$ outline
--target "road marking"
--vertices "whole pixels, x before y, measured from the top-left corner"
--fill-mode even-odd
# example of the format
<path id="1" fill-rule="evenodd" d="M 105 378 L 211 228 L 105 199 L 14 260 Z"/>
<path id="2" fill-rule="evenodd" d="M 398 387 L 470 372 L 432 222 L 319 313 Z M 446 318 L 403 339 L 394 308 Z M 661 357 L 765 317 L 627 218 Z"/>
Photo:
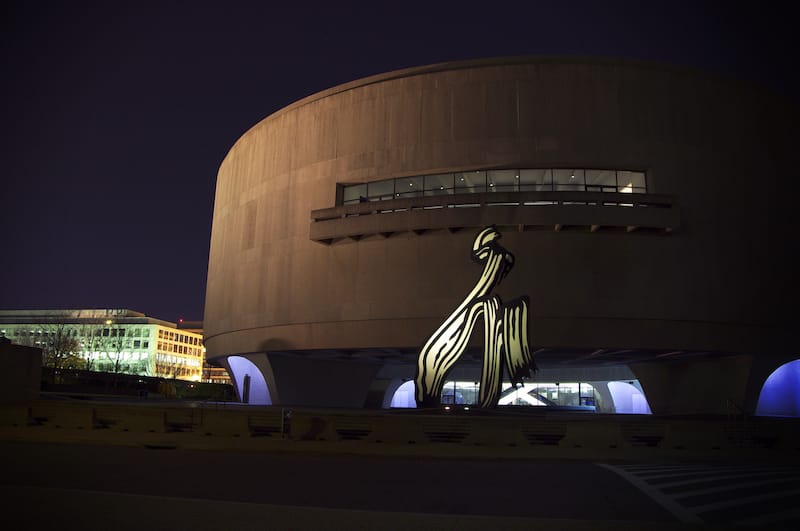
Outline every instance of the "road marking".
<path id="1" fill-rule="evenodd" d="M 672 498 L 661 493 L 658 489 L 651 486 L 645 481 L 632 474 L 620 468 L 602 463 L 598 463 L 598 465 L 619 475 L 638 488 L 656 502 L 667 510 L 681 522 L 691 524 L 700 524 L 705 522 L 691 511 L 687 510 Z"/>
<path id="2" fill-rule="evenodd" d="M 704 489 L 694 490 L 689 493 L 685 493 L 675 496 L 675 499 L 680 500 L 698 495 L 711 494 L 728 490 L 734 490 L 740 488 L 745 485 L 749 487 L 758 487 L 767 486 L 776 483 L 786 482 L 787 478 L 777 478 L 768 480 L 745 482 L 744 484 L 740 483 L 736 485 L 726 485 L 717 487 L 713 487 Z"/>
<path id="3" fill-rule="evenodd" d="M 675 516 L 680 522 L 692 524 L 702 523 L 740 525 L 786 525 L 800 518 L 800 507 L 782 507 L 794 503 L 800 495 L 800 468 L 769 465 L 733 465 L 700 463 L 657 465 L 613 465 L 597 463 L 621 476 Z M 692 505 L 693 501 L 704 505 Z"/>

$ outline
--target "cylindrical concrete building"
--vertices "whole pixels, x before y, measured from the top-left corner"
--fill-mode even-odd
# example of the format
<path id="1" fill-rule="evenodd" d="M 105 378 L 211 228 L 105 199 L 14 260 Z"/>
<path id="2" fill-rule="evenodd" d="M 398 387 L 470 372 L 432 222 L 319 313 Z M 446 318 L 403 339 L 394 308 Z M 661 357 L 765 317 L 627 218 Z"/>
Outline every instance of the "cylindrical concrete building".
<path id="1" fill-rule="evenodd" d="M 731 403 L 755 412 L 762 384 L 773 370 L 796 357 L 789 324 L 797 291 L 791 252 L 796 237 L 790 227 L 792 154 L 797 108 L 755 87 L 686 69 L 621 60 L 533 57 L 437 64 L 369 77 L 309 96 L 262 120 L 237 141 L 221 165 L 217 182 L 204 321 L 207 357 L 225 362 L 244 400 L 263 403 L 355 407 L 386 404 L 382 394 L 401 380 L 413 377 L 419 348 L 469 292 L 481 269 L 469 259 L 473 238 L 482 228 L 494 224 L 502 234 L 502 245 L 516 256 L 514 268 L 496 289 L 504 300 L 526 294 L 530 301 L 530 341 L 541 372 L 593 381 L 638 378 L 654 413 L 722 413 Z M 482 334 L 475 334 L 458 370 L 478 370 L 482 354 Z"/>

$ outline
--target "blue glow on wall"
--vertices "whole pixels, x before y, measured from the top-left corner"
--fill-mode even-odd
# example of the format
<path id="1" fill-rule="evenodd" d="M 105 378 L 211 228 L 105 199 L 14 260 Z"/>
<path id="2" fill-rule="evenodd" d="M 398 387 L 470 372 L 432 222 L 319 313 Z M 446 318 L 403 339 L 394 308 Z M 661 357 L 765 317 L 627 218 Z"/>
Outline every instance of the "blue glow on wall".
<path id="1" fill-rule="evenodd" d="M 230 356 L 227 360 L 230 367 L 235 384 L 240 397 L 242 397 L 245 376 L 249 375 L 250 379 L 249 404 L 268 405 L 272 404 L 271 397 L 265 380 L 263 375 L 256 365 L 252 363 L 249 359 L 239 356 Z"/>
<path id="2" fill-rule="evenodd" d="M 415 396 L 415 383 L 413 380 L 409 380 L 398 387 L 393 396 L 390 407 L 395 408 L 416 408 L 417 406 Z"/>
<path id="3" fill-rule="evenodd" d="M 625 382 L 611 381 L 608 386 L 614 405 L 616 414 L 652 414 L 645 395 L 635 386 Z"/>
<path id="4" fill-rule="evenodd" d="M 756 409 L 756 415 L 769 416 L 800 417 L 800 360 L 795 360 L 778 367 L 766 380 L 761 391 Z"/>

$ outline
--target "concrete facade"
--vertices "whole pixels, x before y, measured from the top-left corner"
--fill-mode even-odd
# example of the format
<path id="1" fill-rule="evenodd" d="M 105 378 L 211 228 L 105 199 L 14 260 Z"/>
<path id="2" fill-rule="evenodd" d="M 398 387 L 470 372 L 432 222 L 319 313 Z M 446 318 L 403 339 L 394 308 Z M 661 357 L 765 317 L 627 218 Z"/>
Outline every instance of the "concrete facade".
<path id="1" fill-rule="evenodd" d="M 502 244 L 517 257 L 515 269 L 497 290 L 504 299 L 526 294 L 531 299 L 531 337 L 541 366 L 635 365 L 706 362 L 739 355 L 774 368 L 797 356 L 791 333 L 792 303 L 797 295 L 792 258 L 791 193 L 798 186 L 790 180 L 796 107 L 756 88 L 690 70 L 621 60 L 550 58 L 513 58 L 433 65 L 366 78 L 307 97 L 262 120 L 236 142 L 220 167 L 217 183 L 204 322 L 208 358 L 246 355 L 266 366 L 269 356 L 281 356 L 281 371 L 287 372 L 285 357 L 321 359 L 346 367 L 347 360 L 376 364 L 376 373 L 391 364 L 413 365 L 418 348 L 456 305 L 480 272 L 468 259 L 472 239 L 481 225 L 496 224 L 503 235 Z M 337 205 L 341 185 L 436 173 L 519 168 L 603 168 L 646 172 L 647 193 L 635 199 L 657 203 L 658 209 L 603 205 L 606 197 L 595 195 L 551 195 L 558 204 L 545 206 L 491 206 L 482 198 L 477 208 L 423 209 L 442 197 L 410 199 L 407 212 L 380 213 L 377 204 Z M 749 371 L 731 371 L 731 379 L 694 410 L 721 413 L 728 401 L 755 408 Z M 653 406 L 654 412 L 682 412 L 664 401 Z M 644 368 L 651 387 L 665 385 Z M 273 403 L 285 403 L 277 389 L 270 389 Z M 356 400 L 334 401 L 326 405 L 357 405 Z"/>

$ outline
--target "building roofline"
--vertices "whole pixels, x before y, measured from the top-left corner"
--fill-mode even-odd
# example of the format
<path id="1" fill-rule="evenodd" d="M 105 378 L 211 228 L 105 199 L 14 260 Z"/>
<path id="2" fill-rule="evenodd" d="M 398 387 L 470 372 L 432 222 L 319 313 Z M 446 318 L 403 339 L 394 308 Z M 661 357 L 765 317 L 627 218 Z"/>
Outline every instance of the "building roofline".
<path id="1" fill-rule="evenodd" d="M 314 93 L 293 102 L 262 118 L 239 136 L 223 159 L 227 159 L 242 138 L 265 122 L 279 117 L 287 113 L 325 98 L 359 88 L 383 82 L 439 72 L 516 65 L 563 65 L 574 64 L 628 67 L 669 72 L 680 75 L 704 78 L 733 86 L 749 88 L 753 90 L 768 92 L 767 88 L 723 73 L 703 70 L 696 67 L 629 58 L 602 56 L 561 55 L 521 55 L 449 61 L 400 69 L 368 76 L 334 86 Z"/>
<path id="2" fill-rule="evenodd" d="M 0 310 L 0 322 L 7 324 L 18 324 L 71 323 L 78 324 L 92 322 L 102 323 L 110 318 L 120 324 L 151 324 L 160 325 L 172 328 L 178 328 L 177 323 L 148 316 L 141 312 L 125 309 L 13 309 L 11 310 Z"/>

